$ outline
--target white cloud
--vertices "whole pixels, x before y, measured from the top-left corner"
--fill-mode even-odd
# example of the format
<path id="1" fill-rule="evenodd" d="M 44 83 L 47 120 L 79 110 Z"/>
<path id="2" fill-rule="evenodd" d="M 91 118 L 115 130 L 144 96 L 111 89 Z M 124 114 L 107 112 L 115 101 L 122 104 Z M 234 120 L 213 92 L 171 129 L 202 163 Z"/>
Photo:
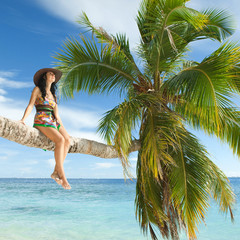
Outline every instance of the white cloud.
<path id="1" fill-rule="evenodd" d="M 12 149 L 9 151 L 8 145 L 5 145 L 1 144 L 0 147 L 0 160 L 4 161 L 5 160 L 14 159 L 15 156 L 19 156 L 21 154 L 20 152 L 13 149 Z"/>
<path id="2" fill-rule="evenodd" d="M 6 156 L 0 156 L 0 161 L 2 160 L 6 161 L 4 160 L 8 160 L 8 157 Z"/>
<path id="3" fill-rule="evenodd" d="M 55 167 L 55 159 L 53 158 L 46 160 L 47 163 L 51 169 Z M 66 159 L 64 161 L 64 165 L 71 163 L 70 162 L 70 160 Z"/>
<path id="4" fill-rule="evenodd" d="M 5 90 L 1 89 L 0 90 L 0 95 L 3 95 L 7 93 Z"/>
<path id="5" fill-rule="evenodd" d="M 66 126 L 66 129 L 69 135 L 74 137 L 88 139 L 88 140 L 92 140 L 103 143 L 107 144 L 106 143 L 99 135 L 97 135 L 93 130 L 92 132 L 90 131 L 79 130 L 72 128 L 68 123 Z"/>
<path id="6" fill-rule="evenodd" d="M 35 160 L 28 160 L 30 161 L 26 161 L 26 164 L 30 165 L 34 165 L 39 164 L 39 161 Z"/>
<path id="7" fill-rule="evenodd" d="M 98 121 L 100 118 L 100 113 L 95 111 L 89 111 L 78 109 L 60 106 L 59 107 L 59 112 L 63 118 L 64 118 L 69 121 L 70 124 L 76 129 L 80 127 L 81 128 L 94 128 L 98 125 Z"/>
<path id="8" fill-rule="evenodd" d="M 12 88 L 20 88 L 31 87 L 32 85 L 32 83 L 30 82 L 14 81 L 6 79 L 8 78 L 3 77 L 2 78 L 0 74 L 0 84 L 1 88 L 5 87 Z"/>
<path id="9" fill-rule="evenodd" d="M 13 102 L 13 99 L 8 98 L 0 95 L 0 103 Z M 0 94 L 1 94 L 1 93 L 0 92 Z"/>
<path id="10" fill-rule="evenodd" d="M 104 28 L 107 32 L 111 34 L 120 33 L 126 33 L 130 40 L 131 46 L 133 48 L 138 41 L 139 43 L 139 34 L 137 26 L 135 19 L 137 14 L 141 0 L 130 0 L 132 1 L 124 0 L 120 1 L 116 0 L 100 0 L 102 1 L 94 0 L 87 1 L 81 0 L 50 0 L 52 1 L 44 0 L 38 0 L 38 3 L 49 12 L 54 15 L 71 23 L 75 24 L 80 27 L 80 25 L 76 23 L 76 18 L 80 15 L 82 11 L 86 12 L 90 20 L 96 27 L 100 26 Z"/>
<path id="11" fill-rule="evenodd" d="M 55 159 L 53 158 L 49 159 L 48 158 L 47 162 L 51 168 L 54 168 L 55 166 Z"/>
<path id="12" fill-rule="evenodd" d="M 22 175 L 33 173 L 32 167 L 24 167 L 19 169 L 21 175 L 24 176 Z"/>
<path id="13" fill-rule="evenodd" d="M 105 162 L 101 162 L 103 163 L 95 163 L 95 168 L 108 168 L 119 167 L 122 165 L 120 164 Z"/>
<path id="14" fill-rule="evenodd" d="M 1 99 L 1 95 L 0 98 L 0 102 L 1 116 L 8 118 L 12 120 L 18 121 L 19 120 L 23 117 L 24 111 L 27 106 L 27 103 L 24 101 L 18 101 L 11 99 L 10 100 L 12 101 L 2 102 Z M 30 115 L 28 117 L 25 122 L 26 124 L 32 126 L 33 124 L 34 115 L 33 110 Z M 12 103 L 14 100 L 14 104 Z"/>
<path id="15" fill-rule="evenodd" d="M 17 78 L 17 74 L 16 71 L 0 71 L 0 85 L 1 89 L 0 90 L 0 94 L 4 94 L 8 93 L 2 88 L 23 88 L 30 87 L 32 86 L 32 82 L 26 82 L 10 80 L 12 78 Z"/>
<path id="16" fill-rule="evenodd" d="M 234 171 L 226 171 L 224 172 L 227 177 L 240 177 L 240 172 Z"/>
<path id="17" fill-rule="evenodd" d="M 135 157 L 130 157 L 130 159 L 128 160 L 135 162 L 137 162 L 137 159 L 139 158 Z"/>
<path id="18" fill-rule="evenodd" d="M 17 74 L 15 72 L 11 71 L 12 72 L 8 71 L 0 71 L 0 76 L 3 77 L 13 77 Z"/>
<path id="19" fill-rule="evenodd" d="M 100 121 L 101 115 L 100 111 L 91 111 L 80 109 L 66 107 L 62 106 L 59 106 L 59 114 L 66 129 L 69 135 L 74 137 L 83 138 L 96 141 L 99 142 L 105 143 L 105 142 L 96 131 L 98 124 L 99 119 Z"/>
<path id="20" fill-rule="evenodd" d="M 4 88 L 22 88 L 29 87 L 33 84 L 32 83 L 17 81 L 13 81 L 8 79 L 13 77 L 15 78 L 17 77 L 15 72 L 5 71 L 0 71 L 0 102 L 1 116 L 12 119 L 13 120 L 20 120 L 22 117 L 25 109 L 23 108 L 27 105 L 25 101 L 18 100 L 4 96 L 2 95 L 7 95 L 7 91 L 4 90 Z M 26 121 L 31 125 L 31 121 Z M 32 119 L 33 118 L 33 114 L 31 114 Z"/>

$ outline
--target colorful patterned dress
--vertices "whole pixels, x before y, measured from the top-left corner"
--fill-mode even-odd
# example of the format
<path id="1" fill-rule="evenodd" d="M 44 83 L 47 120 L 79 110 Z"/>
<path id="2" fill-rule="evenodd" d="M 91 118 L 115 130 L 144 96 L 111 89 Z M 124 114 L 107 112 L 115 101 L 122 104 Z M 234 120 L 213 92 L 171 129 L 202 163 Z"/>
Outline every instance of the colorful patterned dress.
<path id="1" fill-rule="evenodd" d="M 53 110 L 56 104 L 57 103 L 53 100 L 46 97 L 45 96 L 45 101 L 42 97 L 37 97 L 36 101 L 35 102 L 36 111 L 37 111 L 35 115 L 33 127 L 37 126 L 52 127 L 58 130 L 59 132 L 60 124 L 56 119 L 54 115 L 54 114 Z"/>

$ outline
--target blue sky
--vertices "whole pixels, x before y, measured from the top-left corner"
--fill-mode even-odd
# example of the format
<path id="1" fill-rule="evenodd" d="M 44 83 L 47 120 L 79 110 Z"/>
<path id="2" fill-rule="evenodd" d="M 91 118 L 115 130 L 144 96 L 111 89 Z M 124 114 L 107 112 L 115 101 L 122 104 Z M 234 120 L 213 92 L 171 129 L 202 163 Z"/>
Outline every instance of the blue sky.
<path id="1" fill-rule="evenodd" d="M 94 25 L 104 27 L 109 33 L 124 32 L 128 35 L 133 51 L 139 39 L 135 18 L 140 0 L 122 0 L 120 5 L 118 0 L 104 0 L 100 1 L 94 0 L 85 1 L 81 0 L 37 0 L 33 1 L 27 0 L 3 0 L 1 4 L 1 17 L 0 22 L 1 26 L 0 51 L 1 49 L 0 66 L 0 115 L 15 120 L 20 120 L 29 101 L 34 84 L 32 79 L 35 72 L 39 69 L 45 67 L 54 67 L 53 63 L 55 59 L 51 56 L 60 49 L 63 42 L 69 35 L 76 37 L 82 30 L 75 21 L 80 12 L 85 11 Z M 96 132 L 98 122 L 105 112 L 120 103 L 122 99 L 117 95 L 112 94 L 107 96 L 93 95 L 89 96 L 83 92 L 75 93 L 74 99 L 65 100 L 61 99 L 59 106 L 59 112 L 65 128 L 71 136 L 96 140 L 100 142 L 104 142 Z M 45 178 L 50 176 L 54 165 L 54 152 L 28 147 L 0 138 L 0 177 L 36 177 Z M 104 159 L 82 154 L 68 154 L 64 164 L 67 177 L 72 178 L 123 178 L 122 169 L 119 159 Z M 207 148 L 212 160 L 222 169 L 227 176 L 240 176 L 240 162 L 237 157 L 233 155 L 232 151 L 227 144 L 222 144 L 217 138 L 208 136 L 203 131 L 196 131 L 188 127 Z M 238 40 L 240 36 L 239 31 L 240 18 L 238 17 L 239 5 L 238 0 L 232 0 L 228 2 L 221 0 L 216 1 L 194 0 L 187 4 L 193 8 L 200 9 L 207 7 L 217 7 L 223 9 L 228 8 L 229 12 L 235 15 L 237 30 L 232 39 Z M 190 58 L 199 61 L 218 47 L 219 43 L 207 40 L 195 43 L 191 47 Z M 135 176 L 137 153 L 131 153 L 130 158 L 132 166 L 131 172 Z M 35 108 L 26 120 L 27 125 L 32 126 L 35 113 Z M 235 103 L 239 105 L 239 98 L 235 98 Z"/>

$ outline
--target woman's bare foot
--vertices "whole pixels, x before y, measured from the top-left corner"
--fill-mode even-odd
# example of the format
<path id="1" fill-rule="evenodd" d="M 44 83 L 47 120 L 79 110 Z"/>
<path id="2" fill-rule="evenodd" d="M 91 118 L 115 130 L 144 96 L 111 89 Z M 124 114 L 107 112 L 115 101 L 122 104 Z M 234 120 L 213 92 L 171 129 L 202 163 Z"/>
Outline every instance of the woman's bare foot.
<path id="1" fill-rule="evenodd" d="M 71 187 L 66 179 L 62 179 L 62 184 L 61 184 L 64 189 L 70 190 L 71 188 Z"/>
<path id="2" fill-rule="evenodd" d="M 63 183 L 62 178 L 61 180 L 57 172 L 55 171 L 51 174 L 51 178 L 55 180 L 57 183 L 57 184 L 62 185 L 62 181 Z"/>
<path id="3" fill-rule="evenodd" d="M 71 189 L 71 187 L 68 182 L 64 173 L 65 172 L 60 170 L 62 169 L 59 170 L 55 168 L 53 174 L 50 176 L 54 175 L 52 176 L 56 178 L 54 180 L 59 184 L 65 189 Z"/>

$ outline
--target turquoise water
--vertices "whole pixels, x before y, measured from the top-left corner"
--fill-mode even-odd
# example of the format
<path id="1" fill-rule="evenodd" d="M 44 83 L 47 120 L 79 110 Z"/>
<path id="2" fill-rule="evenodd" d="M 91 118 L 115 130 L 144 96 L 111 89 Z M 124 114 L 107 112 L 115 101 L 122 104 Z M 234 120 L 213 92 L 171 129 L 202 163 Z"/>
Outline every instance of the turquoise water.
<path id="1" fill-rule="evenodd" d="M 64 190 L 51 179 L 0 179 L 0 240 L 71 240 L 134 240 L 151 239 L 150 236 L 144 236 L 141 232 L 139 225 L 135 217 L 134 201 L 135 197 L 135 182 L 128 181 L 126 182 L 122 179 L 69 179 L 72 189 L 69 191 Z M 237 202 L 235 212 L 235 223 L 231 224 L 230 217 L 220 213 L 216 205 L 212 203 L 206 219 L 206 227 L 204 224 L 200 225 L 199 230 L 198 239 L 203 240 L 240 240 L 240 215 L 239 211 L 240 207 L 239 201 L 240 197 L 240 178 L 230 178 L 230 182 L 237 197 Z M 184 235 L 180 239 L 187 239 Z"/>

